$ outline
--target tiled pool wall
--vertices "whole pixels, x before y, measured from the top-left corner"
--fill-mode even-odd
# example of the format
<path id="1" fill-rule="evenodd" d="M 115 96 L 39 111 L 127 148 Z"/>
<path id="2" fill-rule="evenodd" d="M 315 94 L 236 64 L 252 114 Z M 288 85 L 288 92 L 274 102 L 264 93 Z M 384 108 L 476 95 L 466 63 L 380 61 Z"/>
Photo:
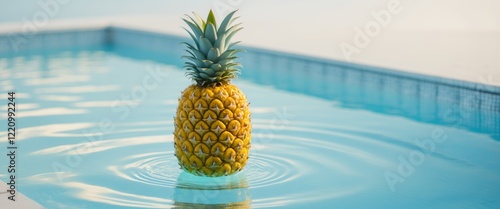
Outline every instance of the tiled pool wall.
<path id="1" fill-rule="evenodd" d="M 20 32 L 15 32 L 0 34 L 0 55 L 14 56 L 17 54 L 21 54 L 27 52 L 34 52 L 41 51 L 85 47 L 83 48 L 99 46 L 111 42 L 110 38 L 110 28 L 92 28 L 94 29 L 66 30 L 43 31 L 30 33 Z"/>
<path id="2" fill-rule="evenodd" d="M 415 119 L 426 122 L 451 124 L 459 128 L 464 128 L 480 132 L 498 133 L 493 138 L 500 140 L 500 87 L 410 73 L 375 67 L 280 52 L 243 46 L 247 52 L 241 54 L 241 61 L 245 67 L 242 77 L 263 85 L 271 85 L 277 88 L 302 93 L 332 100 L 338 104 L 350 108 L 366 109 Z M 29 36 L 25 36 L 14 33 L 6 34 L 0 34 L 0 57 L 13 56 L 27 52 L 49 49 L 59 49 L 105 45 L 109 45 L 115 48 L 118 54 L 141 59 L 149 59 L 157 61 L 182 65 L 183 61 L 178 58 L 184 54 L 184 47 L 180 42 L 189 40 L 183 37 L 159 33 L 116 27 L 73 30 L 49 31 L 40 32 Z M 13 47 L 16 41 L 20 41 L 17 48 Z"/>
<path id="3" fill-rule="evenodd" d="M 258 49 L 248 48 L 248 52 L 242 59 L 246 69 L 242 76 L 255 82 L 267 85 L 272 85 L 280 89 L 290 90 L 332 100 L 343 106 L 351 108 L 372 110 L 378 112 L 410 118 L 425 122 L 451 125 L 457 128 L 465 128 L 476 132 L 491 133 L 496 133 L 493 138 L 500 140 L 500 88 L 486 85 L 396 71 L 387 69 L 340 62 Z"/>

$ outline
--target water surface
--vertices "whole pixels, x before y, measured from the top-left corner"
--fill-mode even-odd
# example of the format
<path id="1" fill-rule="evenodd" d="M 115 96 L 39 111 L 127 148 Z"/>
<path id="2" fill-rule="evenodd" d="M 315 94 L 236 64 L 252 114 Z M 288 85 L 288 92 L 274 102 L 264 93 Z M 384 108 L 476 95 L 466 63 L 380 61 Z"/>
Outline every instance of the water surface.
<path id="1" fill-rule="evenodd" d="M 208 205 L 241 208 L 453 208 L 500 208 L 500 148 L 497 125 L 500 118 L 498 112 L 479 110 L 472 97 L 470 106 L 448 104 L 443 100 L 416 98 L 411 94 L 403 97 L 390 89 L 360 89 L 355 82 L 340 83 L 318 78 L 317 82 L 310 82 L 298 76 L 281 76 L 287 69 L 278 67 L 274 73 L 250 64 L 235 83 L 245 92 L 251 104 L 253 131 L 253 140 L 249 162 L 240 174 L 221 178 L 205 178 L 193 176 L 181 171 L 173 154 L 173 118 L 180 92 L 191 83 L 180 68 L 178 58 L 142 52 L 129 48 L 104 47 L 100 48 L 37 52 L 0 58 L 0 93 L 6 98 L 6 91 L 16 90 L 18 106 L 19 191 L 48 208 L 185 208 Z M 453 113 L 450 117 L 438 116 L 447 110 Z M 478 124 L 467 121 L 483 121 Z M 4 182 L 8 176 L 1 175 Z M 5 159 L 0 164 L 5 168 Z"/>

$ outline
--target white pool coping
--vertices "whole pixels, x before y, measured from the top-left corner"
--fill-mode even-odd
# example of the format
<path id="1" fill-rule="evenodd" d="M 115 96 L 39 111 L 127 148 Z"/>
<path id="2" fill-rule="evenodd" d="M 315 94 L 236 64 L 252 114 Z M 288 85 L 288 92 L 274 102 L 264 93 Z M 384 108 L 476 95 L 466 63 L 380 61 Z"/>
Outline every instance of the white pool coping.
<path id="1" fill-rule="evenodd" d="M 16 191 L 15 201 L 12 201 L 7 198 L 11 195 L 7 192 L 8 188 L 8 187 L 6 183 L 2 181 L 0 181 L 0 202 L 1 208 L 10 209 L 42 209 L 43 207 L 34 201 L 22 194 L 18 191 Z"/>
<path id="2" fill-rule="evenodd" d="M 333 26 L 319 34 L 312 31 L 304 31 L 299 34 L 288 34 L 284 31 L 292 25 L 282 24 L 278 27 L 275 21 L 262 22 L 248 17 L 244 21 L 244 29 L 240 33 L 238 38 L 246 45 L 255 47 L 353 63 L 393 69 L 400 71 L 453 79 L 470 82 L 500 87 L 500 59 L 494 57 L 500 53 L 500 31 L 468 31 L 434 30 L 419 31 L 415 30 L 394 30 L 386 29 L 376 37 L 372 38 L 369 45 L 347 59 L 341 50 L 340 44 L 345 43 L 354 45 L 353 39 L 356 35 L 355 28 L 343 28 L 339 26 Z M 183 24 L 180 17 L 172 15 L 138 15 L 136 16 L 120 16 L 101 18 L 69 19 L 51 20 L 45 25 L 36 29 L 42 31 L 101 28 L 112 26 L 176 35 L 187 37 L 186 33 L 182 28 Z M 23 27 L 27 28 L 27 23 L 2 23 L 0 27 L 0 33 L 22 33 Z M 266 31 L 265 35 L 261 31 Z"/>

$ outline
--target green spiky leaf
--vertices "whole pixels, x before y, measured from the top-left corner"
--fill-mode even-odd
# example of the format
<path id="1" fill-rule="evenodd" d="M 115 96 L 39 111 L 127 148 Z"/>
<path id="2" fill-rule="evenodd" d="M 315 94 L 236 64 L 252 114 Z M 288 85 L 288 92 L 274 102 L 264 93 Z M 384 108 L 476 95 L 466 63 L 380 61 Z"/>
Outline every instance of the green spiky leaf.
<path id="1" fill-rule="evenodd" d="M 213 49 L 213 46 L 209 39 L 205 38 L 201 38 L 200 48 L 199 48 L 202 53 L 204 54 L 208 54 L 209 51 L 212 47 Z"/>
<path id="2" fill-rule="evenodd" d="M 222 36 L 222 34 L 225 34 L 227 28 L 231 23 L 231 22 L 235 20 L 237 18 L 232 18 L 234 14 L 235 14 L 237 10 L 235 10 L 227 15 L 224 19 L 219 28 L 217 33 L 218 33 L 219 36 Z"/>
<path id="3" fill-rule="evenodd" d="M 217 33 L 215 27 L 212 23 L 207 23 L 204 35 L 204 37 L 208 39 L 211 43 L 215 43 L 217 39 Z"/>
<path id="4" fill-rule="evenodd" d="M 193 23 L 185 19 L 182 20 L 189 26 L 191 30 L 194 34 L 195 37 L 203 37 L 203 31 L 199 28 Z"/>
<path id="5" fill-rule="evenodd" d="M 216 60 L 220 55 L 219 49 L 217 48 L 213 48 L 209 50 L 207 57 L 208 60 Z"/>
<path id="6" fill-rule="evenodd" d="M 207 26 L 210 22 L 213 26 L 217 26 L 215 17 L 211 9 L 208 15 L 207 20 L 207 22 L 206 20 Z"/>
<path id="7" fill-rule="evenodd" d="M 182 20 L 188 25 L 189 29 L 185 29 L 195 44 L 183 42 L 187 49 L 187 55 L 182 57 L 188 60 L 185 64 L 186 75 L 196 82 L 201 86 L 229 83 L 231 79 L 236 78 L 240 71 L 241 65 L 235 61 L 237 52 L 244 51 L 233 47 L 240 42 L 231 42 L 231 39 L 242 29 L 239 24 L 233 24 L 234 20 L 239 17 L 234 17 L 236 11 L 229 13 L 218 26 L 214 13 L 210 10 L 206 22 L 194 12 L 194 16 L 188 16 Z"/>
<path id="8" fill-rule="evenodd" d="M 199 22 L 200 22 L 199 26 L 201 26 L 198 28 L 202 29 L 206 28 L 205 27 L 206 22 L 197 14 L 193 12 L 193 13 L 195 17 L 198 21 Z"/>

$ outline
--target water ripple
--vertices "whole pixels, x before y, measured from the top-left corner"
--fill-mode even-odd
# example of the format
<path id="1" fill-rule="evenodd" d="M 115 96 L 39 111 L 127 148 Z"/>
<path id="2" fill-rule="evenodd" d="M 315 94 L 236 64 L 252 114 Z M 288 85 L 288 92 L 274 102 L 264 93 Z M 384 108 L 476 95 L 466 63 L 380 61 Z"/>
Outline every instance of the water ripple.
<path id="1" fill-rule="evenodd" d="M 168 152 L 156 152 L 144 154 L 133 155 L 123 159 L 123 163 L 118 166 L 114 165 L 107 168 L 118 176 L 125 179 L 145 184 L 169 188 L 175 188 L 177 177 L 181 171 L 178 167 L 177 159 L 173 155 L 173 151 Z"/>
<path id="2" fill-rule="evenodd" d="M 179 168 L 177 160 L 173 155 L 172 151 L 166 152 L 157 152 L 130 156 L 124 159 L 120 166 L 113 165 L 108 167 L 114 174 L 125 179 L 151 185 L 169 188 L 180 187 L 185 188 L 210 190 L 211 189 L 232 189 L 246 186 L 247 183 L 241 183 L 239 177 L 234 176 L 246 176 L 246 182 L 250 183 L 253 188 L 258 188 L 280 184 L 292 181 L 302 175 L 301 166 L 293 161 L 282 157 L 256 153 L 251 155 L 251 159 L 242 173 L 225 177 L 213 178 L 199 177 L 192 175 L 183 176 L 179 182 L 175 180 L 182 172 Z"/>
<path id="3" fill-rule="evenodd" d="M 298 178 L 298 177 L 302 176 L 303 172 L 300 165 L 292 160 L 281 157 L 258 153 L 252 154 L 249 161 L 247 166 L 243 172 L 247 177 L 247 181 L 251 183 L 252 188 L 256 188 L 265 187 L 288 182 Z"/>
<path id="4" fill-rule="evenodd" d="M 255 140 L 254 145 L 258 145 L 259 149 L 252 149 L 248 163 L 243 171 L 235 175 L 216 178 L 198 177 L 187 173 L 179 169 L 177 160 L 173 155 L 173 151 L 157 152 L 133 155 L 125 158 L 117 165 L 112 165 L 107 167 L 113 174 L 127 180 L 162 188 L 173 189 L 175 194 L 173 198 L 175 205 L 187 205 L 191 206 L 211 204 L 237 204 L 242 207 L 249 207 L 250 198 L 252 207 L 270 207 L 286 205 L 293 203 L 302 203 L 342 197 L 356 194 L 365 190 L 370 186 L 372 179 L 363 178 L 362 174 L 380 165 L 388 164 L 386 159 L 343 143 L 357 141 L 364 144 L 370 140 L 363 137 L 361 133 L 348 133 L 344 130 L 325 131 L 320 128 L 308 127 L 298 127 L 288 126 L 286 130 L 273 135 L 273 139 Z M 269 196 L 249 195 L 254 191 L 262 190 L 277 190 L 274 195 Z M 279 190 L 298 183 L 307 186 L 302 190 Z M 334 181 L 318 182 L 319 179 L 337 179 Z M 257 124 L 255 132 L 259 132 L 263 129 Z M 298 137 L 296 132 L 301 132 L 300 136 L 309 136 L 307 137 Z M 340 140 L 327 140 L 333 137 Z"/>

